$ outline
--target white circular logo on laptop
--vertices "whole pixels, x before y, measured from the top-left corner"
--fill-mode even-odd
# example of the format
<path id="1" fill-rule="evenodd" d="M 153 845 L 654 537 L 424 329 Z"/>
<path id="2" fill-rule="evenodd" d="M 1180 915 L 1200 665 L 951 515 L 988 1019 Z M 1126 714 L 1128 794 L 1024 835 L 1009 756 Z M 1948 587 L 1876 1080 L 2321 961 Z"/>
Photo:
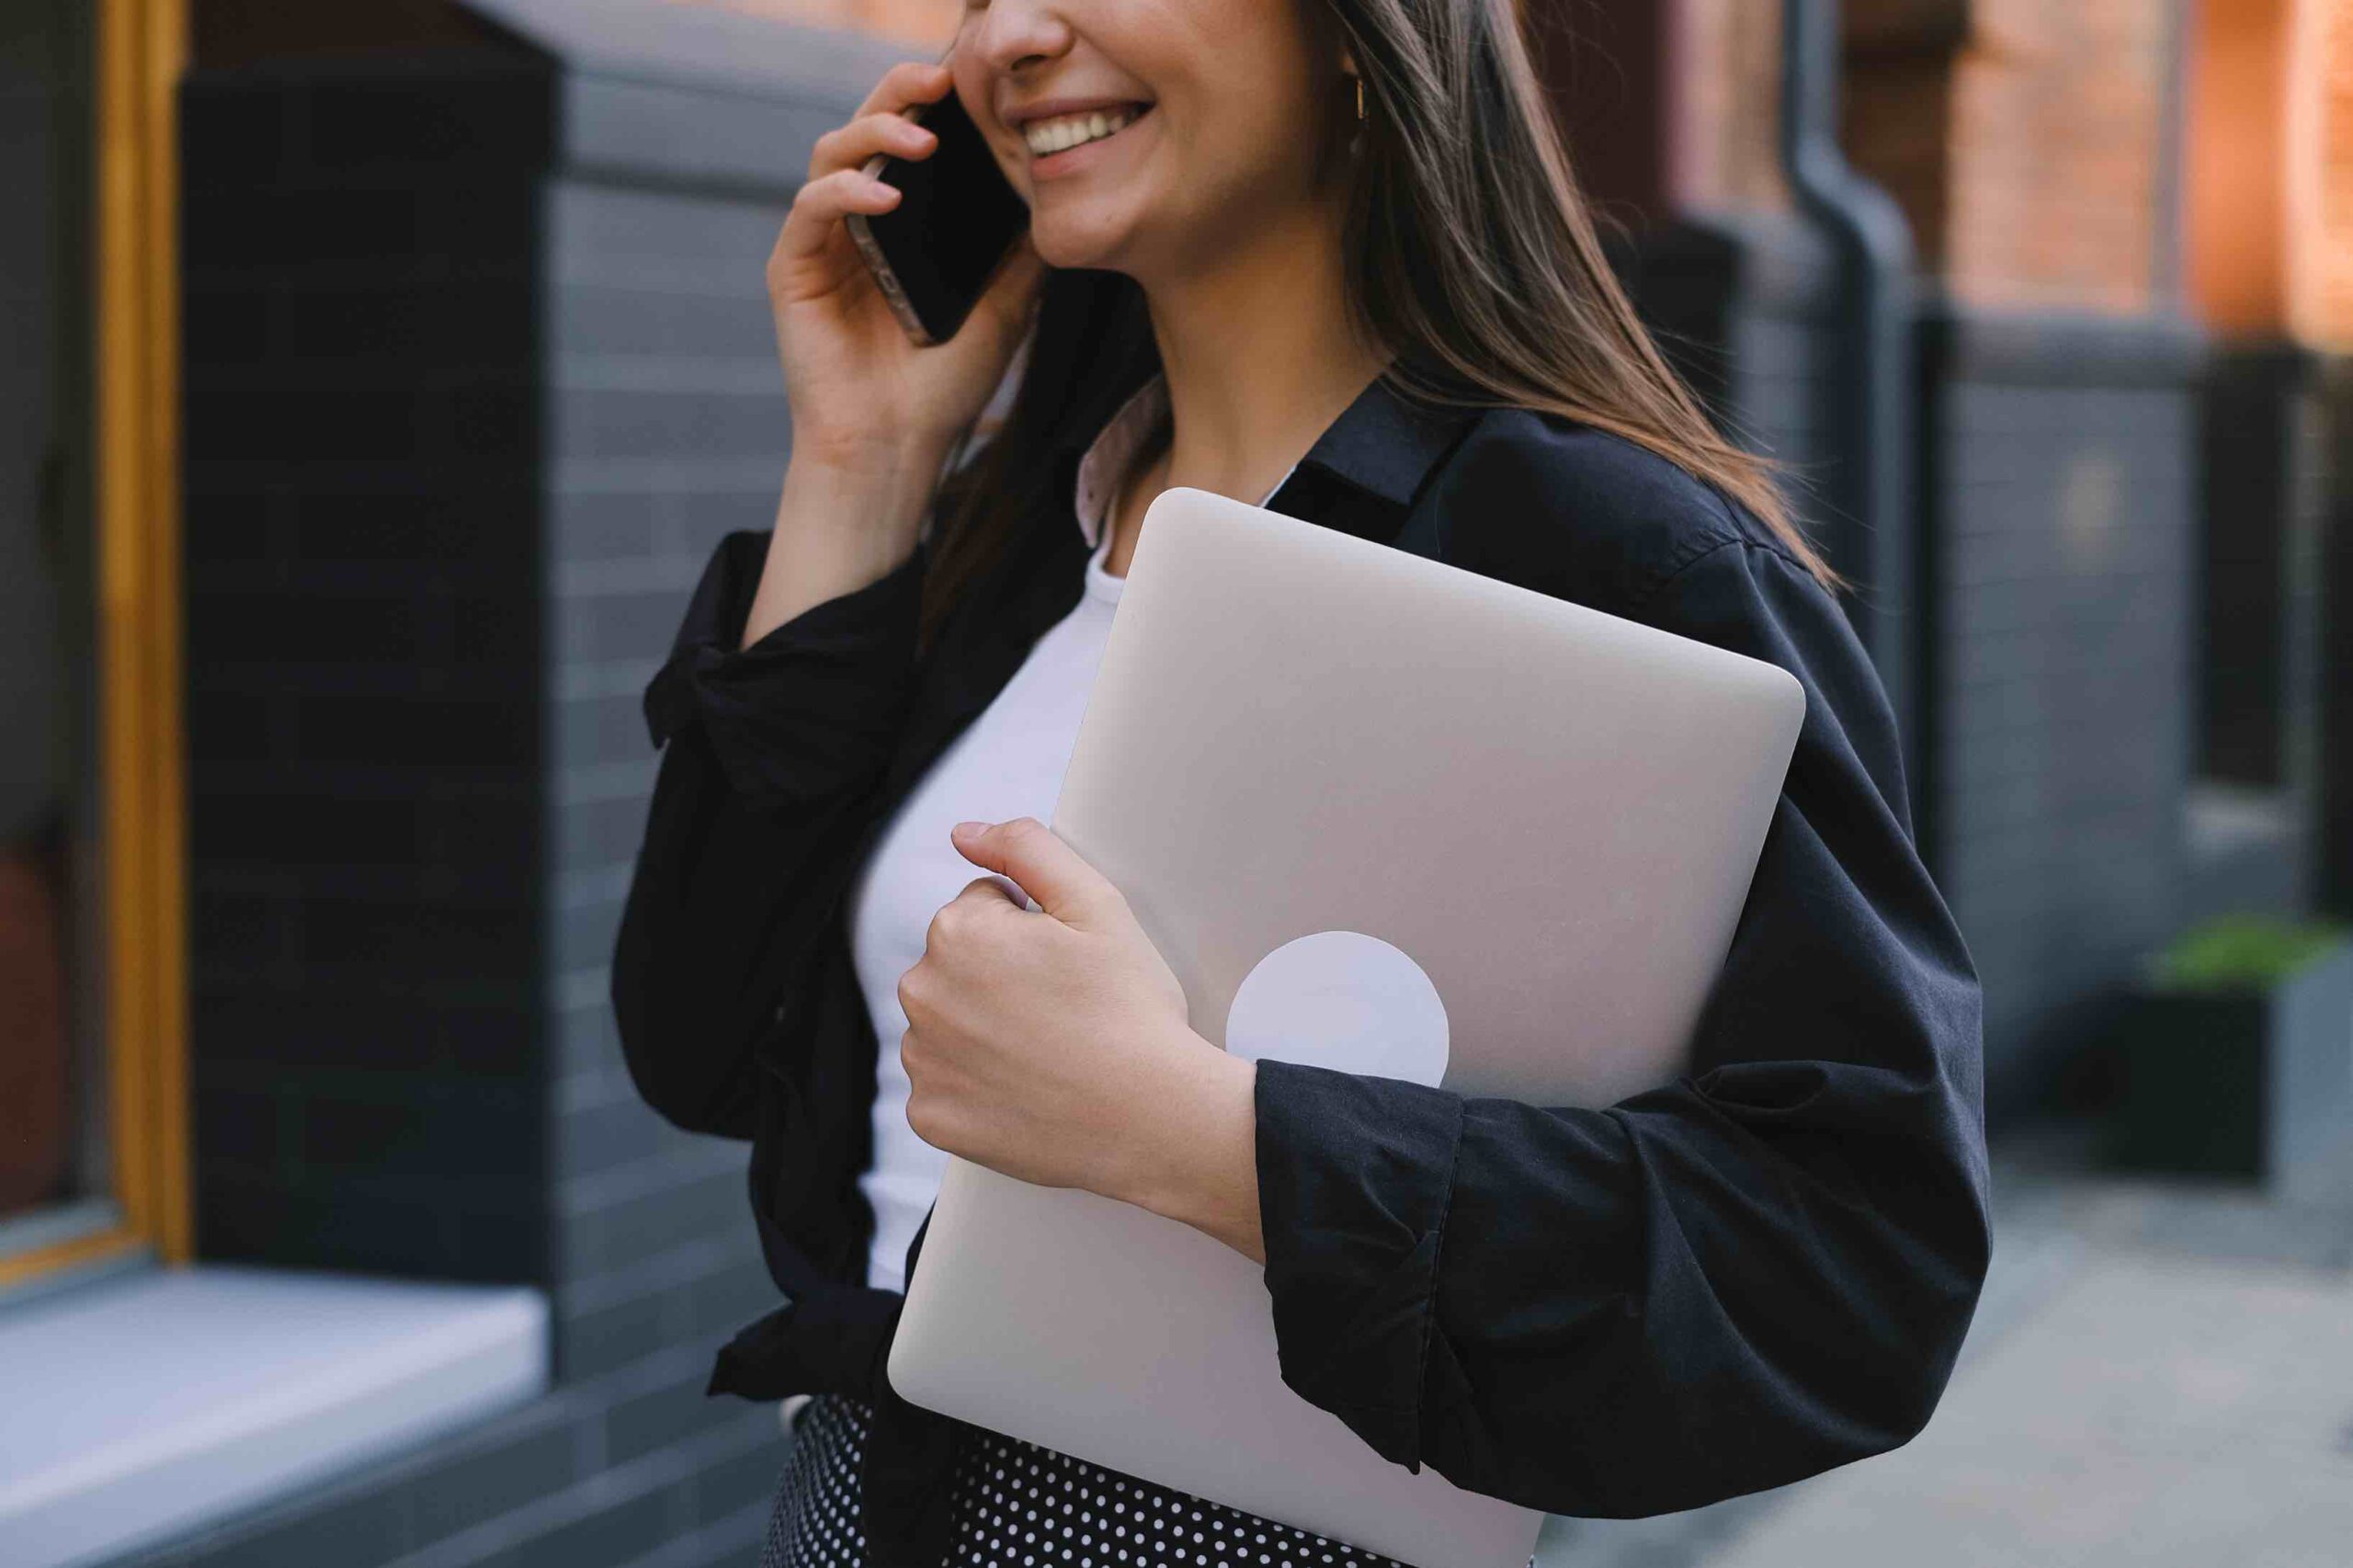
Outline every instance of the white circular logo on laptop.
<path id="1" fill-rule="evenodd" d="M 1296 938 L 1267 953 L 1251 971 L 1234 994 L 1226 1022 L 1225 1045 L 1230 1053 L 1250 1060 L 1280 1060 L 1438 1085 L 1450 1056 L 1447 1013 L 1437 989 L 1422 968 L 1398 947 L 1361 932 L 1329 930 Z"/>

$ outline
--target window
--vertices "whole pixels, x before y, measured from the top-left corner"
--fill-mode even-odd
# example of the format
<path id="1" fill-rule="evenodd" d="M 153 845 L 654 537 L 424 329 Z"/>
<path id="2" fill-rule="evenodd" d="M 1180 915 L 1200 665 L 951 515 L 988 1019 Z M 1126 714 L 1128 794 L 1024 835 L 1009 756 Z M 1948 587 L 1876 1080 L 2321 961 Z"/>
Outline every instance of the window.
<path id="1" fill-rule="evenodd" d="M 184 814 L 178 663 L 176 186 L 172 94 L 185 51 L 182 0 L 34 0 L 14 8 L 0 47 L 0 84 L 24 129 L 5 149 L 8 189 L 29 195 L 0 244 L 0 297 L 12 347 L 0 375 L 17 418 L 0 453 L 0 717 L 11 742 L 0 754 L 0 993 L 11 1000 L 0 1013 L 0 1289 L 139 1250 L 177 1261 L 188 1253 L 185 1090 Z"/>

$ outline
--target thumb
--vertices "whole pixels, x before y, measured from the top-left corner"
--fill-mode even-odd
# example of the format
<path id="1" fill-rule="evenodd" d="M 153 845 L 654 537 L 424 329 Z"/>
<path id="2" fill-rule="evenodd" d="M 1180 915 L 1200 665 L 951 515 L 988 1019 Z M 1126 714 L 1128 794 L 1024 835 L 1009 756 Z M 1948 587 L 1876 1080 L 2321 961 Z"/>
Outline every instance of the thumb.
<path id="1" fill-rule="evenodd" d="M 1046 913 L 1067 925 L 1083 929 L 1099 929 L 1121 896 L 1115 886 L 1048 826 L 1032 816 L 1021 816 L 1000 823 L 962 823 L 951 830 L 951 839 L 960 852 L 978 866 L 1009 878 Z"/>

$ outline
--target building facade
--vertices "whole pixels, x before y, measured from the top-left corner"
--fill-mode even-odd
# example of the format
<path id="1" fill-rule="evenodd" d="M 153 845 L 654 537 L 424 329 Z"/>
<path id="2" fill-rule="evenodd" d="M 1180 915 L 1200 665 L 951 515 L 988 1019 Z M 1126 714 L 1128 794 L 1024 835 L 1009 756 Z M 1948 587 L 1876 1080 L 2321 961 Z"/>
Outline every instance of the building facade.
<path id="1" fill-rule="evenodd" d="M 786 1448 L 774 1410 L 701 1395 L 718 1339 L 775 1301 L 745 1213 L 743 1147 L 670 1130 L 633 1095 L 611 1028 L 604 973 L 655 768 L 638 703 L 714 540 L 768 522 L 790 445 L 760 268 L 815 136 L 847 116 L 889 61 L 937 54 L 962 7 L 921 0 L 388 0 L 294 8 L 244 0 L 44 0 L 0 27 L 11 181 L 42 220 L 0 239 L 13 423 L 0 473 L 0 719 L 28 744 L 0 767 L 0 1372 L 28 1415 L 0 1437 L 0 1541 L 49 1565 L 671 1568 L 749 1562 Z M 1782 461 L 1801 515 L 1867 588 L 1850 607 L 1903 713 L 1920 837 L 1984 972 L 1995 1125 L 2087 1103 L 2109 1006 L 2140 953 L 2204 913 L 2353 907 L 2353 8 L 2336 0 L 1530 0 L 1526 10 L 1565 131 L 1643 310 L 1731 428 Z"/>

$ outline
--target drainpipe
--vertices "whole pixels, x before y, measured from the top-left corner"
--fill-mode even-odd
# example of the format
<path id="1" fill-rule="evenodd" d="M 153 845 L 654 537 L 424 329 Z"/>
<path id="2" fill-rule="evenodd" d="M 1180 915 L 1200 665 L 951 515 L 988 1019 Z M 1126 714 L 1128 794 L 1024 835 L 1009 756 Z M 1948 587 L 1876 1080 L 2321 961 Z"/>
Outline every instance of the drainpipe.
<path id="1" fill-rule="evenodd" d="M 1899 722 L 1913 821 L 1919 823 L 1924 793 L 1927 604 L 1917 589 L 1915 431 L 1915 252 L 1907 221 L 1891 196 L 1849 165 L 1839 145 L 1843 29 L 1839 0 L 1784 0 L 1780 153 L 1784 172 L 1800 210 L 1829 242 L 1836 259 L 1837 283 L 1833 308 L 1836 352 L 1830 380 L 1831 450 L 1822 492 L 1834 517 L 1824 542 L 1832 563 L 1857 586 L 1842 602 L 1878 668 Z"/>

